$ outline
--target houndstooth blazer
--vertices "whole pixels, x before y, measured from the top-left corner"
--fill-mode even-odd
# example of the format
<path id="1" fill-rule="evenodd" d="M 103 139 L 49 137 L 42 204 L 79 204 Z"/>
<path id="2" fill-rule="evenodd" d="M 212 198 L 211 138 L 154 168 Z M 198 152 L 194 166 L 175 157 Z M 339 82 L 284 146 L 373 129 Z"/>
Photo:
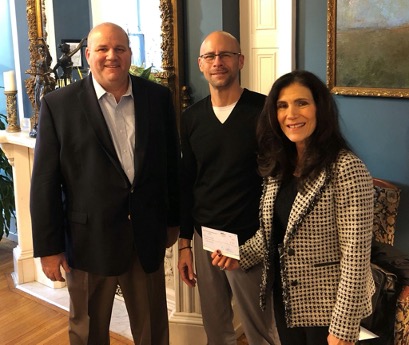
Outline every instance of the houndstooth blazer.
<path id="1" fill-rule="evenodd" d="M 371 313 L 371 296 L 375 290 L 370 267 L 370 257 L 373 220 L 373 186 L 372 179 L 364 164 L 353 154 L 343 150 L 329 171 L 324 171 L 314 180 L 306 183 L 305 191 L 297 194 L 291 210 L 280 256 L 281 275 L 287 323 L 288 327 L 321 326 L 329 326 L 329 332 L 339 338 L 348 341 L 358 341 L 360 320 Z M 240 247 L 240 265 L 245 271 L 260 262 L 264 263 L 263 278 L 261 285 L 260 302 L 262 309 L 266 293 L 270 293 L 273 273 L 271 236 L 274 202 L 281 183 L 277 180 L 270 177 L 264 180 L 264 187 L 260 207 L 260 228 L 255 235 Z"/>

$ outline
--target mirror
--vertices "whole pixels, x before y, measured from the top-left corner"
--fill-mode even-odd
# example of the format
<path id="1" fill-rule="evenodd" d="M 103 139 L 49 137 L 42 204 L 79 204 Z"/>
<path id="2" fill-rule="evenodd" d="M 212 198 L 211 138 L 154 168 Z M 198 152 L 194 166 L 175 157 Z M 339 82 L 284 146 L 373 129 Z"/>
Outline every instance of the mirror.
<path id="1" fill-rule="evenodd" d="M 159 71 L 155 73 L 155 77 L 160 79 L 160 82 L 171 89 L 173 95 L 177 119 L 178 125 L 181 112 L 190 104 L 190 98 L 188 94 L 188 89 L 185 85 L 184 62 L 183 5 L 182 1 L 178 0 L 158 0 L 161 23 L 161 44 L 162 62 Z M 40 45 L 46 47 L 51 44 L 47 40 L 45 6 L 45 0 L 26 0 L 27 4 L 27 14 L 30 60 L 30 68 L 27 72 L 30 76 L 26 81 L 26 88 L 33 110 L 31 118 L 32 128 L 37 124 L 38 112 L 38 108 L 36 105 L 36 88 L 40 79 L 47 84 L 55 83 L 52 77 L 48 78 L 51 71 L 51 62 L 46 66 L 47 58 L 42 57 L 38 48 Z M 46 61 L 43 65 L 43 70 L 39 72 L 38 65 L 41 58 Z"/>

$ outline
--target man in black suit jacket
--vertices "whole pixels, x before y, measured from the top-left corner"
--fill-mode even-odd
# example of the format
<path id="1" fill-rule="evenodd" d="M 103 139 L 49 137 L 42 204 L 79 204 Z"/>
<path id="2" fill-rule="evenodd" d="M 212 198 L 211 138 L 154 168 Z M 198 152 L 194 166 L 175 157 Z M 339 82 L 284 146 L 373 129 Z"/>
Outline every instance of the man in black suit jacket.
<path id="1" fill-rule="evenodd" d="M 134 341 L 139 345 L 160 345 L 169 343 L 166 297 L 163 263 L 165 248 L 176 241 L 179 222 L 178 171 L 179 146 L 171 94 L 167 88 L 146 80 L 129 75 L 128 71 L 131 63 L 131 51 L 127 34 L 123 29 L 113 23 L 103 23 L 92 29 L 88 37 L 86 56 L 91 72 L 89 76 L 71 85 L 49 93 L 42 100 L 33 167 L 30 205 L 33 231 L 34 255 L 40 257 L 44 273 L 53 281 L 64 281 L 61 268 L 65 270 L 70 299 L 70 344 L 109 344 L 109 326 L 113 302 L 117 284 L 121 286 L 128 312 Z"/>

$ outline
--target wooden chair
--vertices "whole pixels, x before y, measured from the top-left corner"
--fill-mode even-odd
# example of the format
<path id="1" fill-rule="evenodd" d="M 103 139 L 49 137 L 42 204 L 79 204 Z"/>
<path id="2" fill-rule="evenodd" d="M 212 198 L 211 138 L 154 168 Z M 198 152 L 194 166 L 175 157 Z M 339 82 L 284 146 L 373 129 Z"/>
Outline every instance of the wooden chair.
<path id="1" fill-rule="evenodd" d="M 400 199 L 400 188 L 389 182 L 381 179 L 373 178 L 374 188 L 374 236 L 376 241 L 393 245 L 394 241 L 395 229 L 399 203 Z M 409 286 L 404 286 L 398 299 L 397 304 L 395 323 L 395 345 L 409 345 Z"/>

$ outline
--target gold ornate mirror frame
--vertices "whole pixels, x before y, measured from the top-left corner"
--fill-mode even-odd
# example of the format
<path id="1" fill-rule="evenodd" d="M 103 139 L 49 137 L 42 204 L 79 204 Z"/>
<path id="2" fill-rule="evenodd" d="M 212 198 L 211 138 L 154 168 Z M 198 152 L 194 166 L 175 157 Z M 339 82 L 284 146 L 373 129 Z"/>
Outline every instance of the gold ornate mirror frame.
<path id="1" fill-rule="evenodd" d="M 183 7 L 182 0 L 160 0 L 160 9 L 162 24 L 161 28 L 162 36 L 161 51 L 162 49 L 162 70 L 156 76 L 161 79 L 163 85 L 167 86 L 172 90 L 177 117 L 178 124 L 181 112 L 189 105 L 190 100 L 187 87 L 184 84 L 184 63 L 183 59 L 184 55 L 183 20 Z M 47 39 L 45 9 L 44 0 L 26 0 L 29 44 L 30 60 L 30 68 L 27 72 L 31 76 L 25 81 L 28 96 L 33 106 L 32 123 L 36 123 L 38 114 L 35 105 L 35 88 L 36 66 L 40 58 L 39 53 L 37 48 L 39 44 L 43 44 L 47 46 Z"/>
<path id="2" fill-rule="evenodd" d="M 30 56 L 30 68 L 25 72 L 31 76 L 25 80 L 25 84 L 27 93 L 32 106 L 33 111 L 31 117 L 31 128 L 33 131 L 33 126 L 37 123 L 38 113 L 38 109 L 36 106 L 35 97 L 36 71 L 36 65 L 40 58 L 40 54 L 37 48 L 40 43 L 47 47 L 47 34 L 45 30 L 46 24 L 45 9 L 43 0 L 26 0 L 26 8 L 28 27 L 29 50 Z"/>

